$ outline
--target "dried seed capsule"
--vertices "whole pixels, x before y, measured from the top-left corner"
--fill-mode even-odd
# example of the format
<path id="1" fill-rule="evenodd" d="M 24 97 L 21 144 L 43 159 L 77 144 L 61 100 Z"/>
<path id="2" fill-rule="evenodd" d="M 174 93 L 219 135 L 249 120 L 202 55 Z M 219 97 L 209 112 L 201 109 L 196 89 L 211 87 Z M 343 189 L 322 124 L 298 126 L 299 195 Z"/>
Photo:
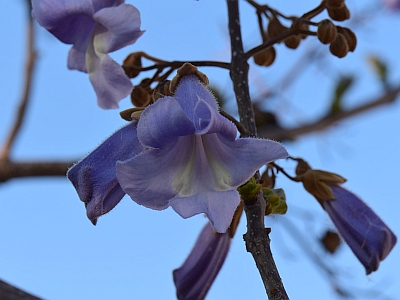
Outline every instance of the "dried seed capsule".
<path id="1" fill-rule="evenodd" d="M 338 21 L 342 21 L 346 20 L 350 18 L 350 12 L 346 6 L 344 6 L 340 8 L 328 8 L 328 13 L 330 17 L 334 20 Z"/>
<path id="2" fill-rule="evenodd" d="M 337 28 L 330 20 L 326 19 L 321 21 L 318 25 L 317 36 L 320 41 L 324 44 L 328 44 L 334 41 L 336 37 L 337 33 Z"/>
<path id="3" fill-rule="evenodd" d="M 256 64 L 260 66 L 269 66 L 274 62 L 276 55 L 276 51 L 273 46 L 269 48 L 265 49 L 257 53 L 253 56 L 253 59 Z"/>
<path id="4" fill-rule="evenodd" d="M 337 31 L 345 36 L 346 39 L 349 46 L 349 51 L 353 52 L 355 49 L 357 44 L 357 40 L 356 36 L 353 31 L 348 28 L 337 26 Z"/>
<path id="5" fill-rule="evenodd" d="M 287 27 L 286 27 L 280 23 L 280 21 L 275 17 L 273 17 L 270 21 L 267 28 L 268 34 L 271 38 L 272 38 L 279 35 L 281 33 L 287 29 Z"/>
<path id="6" fill-rule="evenodd" d="M 340 8 L 344 6 L 344 0 L 326 0 L 326 4 L 327 8 Z"/>
<path id="7" fill-rule="evenodd" d="M 335 40 L 331 43 L 330 48 L 330 52 L 334 55 L 340 58 L 346 56 L 349 51 L 349 46 L 346 39 L 344 35 L 340 33 L 338 33 Z"/>
<path id="8" fill-rule="evenodd" d="M 123 62 L 123 66 L 125 67 L 125 72 L 126 74 L 129 78 L 133 78 L 137 76 L 140 72 L 141 71 L 135 68 L 141 68 L 142 66 L 141 57 L 140 53 L 131 53 L 131 54 L 127 56 Z"/>
<path id="9" fill-rule="evenodd" d="M 287 47 L 291 49 L 295 49 L 299 46 L 301 39 L 302 38 L 298 35 L 294 35 L 296 36 L 292 36 L 286 39 L 285 40 L 284 42 Z"/>

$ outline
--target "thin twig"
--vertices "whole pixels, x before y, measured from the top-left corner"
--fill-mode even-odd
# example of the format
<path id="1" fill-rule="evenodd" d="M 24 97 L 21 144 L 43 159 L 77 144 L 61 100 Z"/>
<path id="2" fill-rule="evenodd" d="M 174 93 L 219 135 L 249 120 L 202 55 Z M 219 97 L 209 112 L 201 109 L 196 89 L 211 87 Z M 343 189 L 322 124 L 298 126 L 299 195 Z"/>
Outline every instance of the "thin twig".
<path id="1" fill-rule="evenodd" d="M 247 251 L 251 253 L 255 261 L 266 290 L 269 299 L 289 299 L 284 288 L 271 253 L 270 245 L 270 241 L 264 225 L 264 216 L 266 203 L 260 191 L 257 198 L 252 201 L 245 201 L 245 210 L 247 222 L 247 232 L 244 236 Z M 257 136 L 254 114 L 249 93 L 248 78 L 248 68 L 249 68 L 243 47 L 239 14 L 239 7 L 238 0 L 227 0 L 230 39 L 231 43 L 231 52 L 232 56 L 231 61 L 230 75 L 232 80 L 240 117 L 240 121 L 249 133 L 250 136 Z M 257 172 L 256 177 L 260 177 Z"/>
<path id="2" fill-rule="evenodd" d="M 276 128 L 270 129 L 269 125 L 259 126 L 258 128 L 259 136 L 273 139 L 278 141 L 293 140 L 302 135 L 308 134 L 328 129 L 342 120 L 344 120 L 372 110 L 378 107 L 395 102 L 395 101 L 400 93 L 400 86 L 388 91 L 383 95 L 375 99 L 367 101 L 363 104 L 351 109 L 334 113 L 328 114 L 313 122 L 301 125 L 297 127 L 288 129 L 280 128 Z"/>
<path id="3" fill-rule="evenodd" d="M 27 33 L 27 60 L 24 74 L 25 72 L 24 86 L 23 91 L 15 121 L 3 146 L 2 151 L 0 156 L 0 160 L 4 160 L 9 158 L 10 151 L 19 132 L 22 126 L 24 118 L 27 108 L 30 97 L 31 88 L 32 84 L 33 74 L 36 58 L 35 42 L 34 29 L 34 22 L 31 16 L 31 5 L 30 1 L 26 1 L 27 3 L 28 16 Z"/>

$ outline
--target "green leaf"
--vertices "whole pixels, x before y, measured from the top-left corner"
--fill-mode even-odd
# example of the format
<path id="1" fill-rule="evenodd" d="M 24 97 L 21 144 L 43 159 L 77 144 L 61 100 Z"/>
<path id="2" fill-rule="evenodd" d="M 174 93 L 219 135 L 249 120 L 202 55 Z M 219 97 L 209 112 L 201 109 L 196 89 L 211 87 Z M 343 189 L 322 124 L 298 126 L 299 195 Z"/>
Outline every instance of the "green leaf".
<path id="1" fill-rule="evenodd" d="M 276 214 L 284 214 L 286 213 L 288 208 L 287 205 L 286 200 L 286 196 L 284 190 L 280 188 L 274 189 L 262 188 L 264 198 L 267 202 L 268 204 L 266 208 L 265 215 Z"/>
<path id="2" fill-rule="evenodd" d="M 386 89 L 388 86 L 388 68 L 386 63 L 376 56 L 372 55 L 371 54 L 368 58 L 369 63 L 372 65 L 374 71 L 378 76 L 381 82 L 384 86 Z"/>
<path id="3" fill-rule="evenodd" d="M 338 81 L 335 88 L 331 106 L 331 112 L 334 113 L 340 112 L 342 109 L 341 104 L 342 106 L 342 100 L 344 95 L 352 85 L 354 82 L 354 77 L 352 76 L 341 76 Z"/>

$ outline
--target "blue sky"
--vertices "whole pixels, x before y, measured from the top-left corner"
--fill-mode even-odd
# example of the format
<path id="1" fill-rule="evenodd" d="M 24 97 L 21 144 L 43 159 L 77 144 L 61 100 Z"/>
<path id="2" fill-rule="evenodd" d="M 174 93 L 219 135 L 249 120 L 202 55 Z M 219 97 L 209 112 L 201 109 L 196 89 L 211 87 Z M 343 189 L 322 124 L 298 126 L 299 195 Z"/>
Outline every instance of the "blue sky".
<path id="1" fill-rule="evenodd" d="M 172 271 L 183 263 L 206 220 L 202 215 L 184 220 L 171 209 L 158 212 L 141 207 L 127 197 L 111 212 L 100 219 L 96 228 L 87 220 L 84 208 L 71 184 L 65 178 L 14 179 L 0 185 L 0 278 L 45 299 L 175 299 Z M 270 91 L 275 94 L 264 107 L 276 112 L 285 126 L 298 125 L 327 111 L 335 80 L 341 75 L 356 75 L 356 84 L 344 98 L 344 107 L 351 107 L 380 95 L 382 88 L 367 61 L 368 55 L 376 55 L 389 63 L 391 83 L 397 85 L 400 77 L 398 56 L 400 45 L 397 39 L 400 15 L 380 8 L 380 1 L 349 1 L 348 5 L 356 21 L 344 23 L 356 32 L 358 39 L 357 51 L 340 60 L 330 55 L 327 47 L 310 37 L 295 51 L 277 45 L 277 59 L 272 67 L 264 69 L 250 64 L 250 80 L 252 95 Z M 61 43 L 43 29 L 36 27 L 38 56 L 31 102 L 24 126 L 12 152 L 14 160 L 47 159 L 78 159 L 87 154 L 108 136 L 125 124 L 116 110 L 104 111 L 97 107 L 94 92 L 86 75 L 66 68 L 67 53 L 70 47 Z M 400 232 L 398 190 L 399 183 L 400 103 L 396 103 L 345 121 L 323 132 L 307 135 L 285 145 L 292 156 L 303 157 L 315 168 L 332 171 L 348 179 L 345 186 L 365 200 L 399 236 Z M 326 228 L 333 226 L 315 200 L 302 189 L 301 185 L 291 182 L 280 176 L 276 185 L 285 189 L 289 208 L 287 215 L 266 218 L 266 224 L 271 227 L 272 250 L 287 292 L 292 299 L 337 299 L 327 278 L 308 257 L 296 241 L 288 226 L 293 223 L 308 249 L 319 254 L 328 265 L 337 271 L 338 282 L 358 295 L 358 299 L 400 299 L 400 284 L 398 274 L 400 263 L 400 249 L 398 244 L 375 273 L 366 277 L 363 267 L 344 244 L 334 256 L 328 255 L 318 247 L 318 239 Z M 156 1 L 136 0 L 128 1 L 140 10 L 145 33 L 136 43 L 113 54 L 113 58 L 120 62 L 131 52 L 142 51 L 166 60 L 229 60 L 229 46 L 225 1 L 205 0 Z M 3 142 L 13 121 L 21 91 L 24 62 L 25 30 L 23 1 L 0 1 L 0 17 L 4 25 L 0 27 L 2 50 L 0 54 L 1 103 L 0 138 Z M 265 292 L 251 256 L 246 250 L 241 236 L 246 232 L 243 218 L 226 261 L 206 299 L 265 299 Z M 247 50 L 260 42 L 254 10 L 241 0 L 243 33 Z M 228 108 L 235 114 L 232 89 L 227 71 L 204 67 L 202 70 L 229 101 Z M 317 5 L 318 1 L 275 1 L 268 3 L 288 15 L 301 13 Z M 321 53 L 321 60 L 304 63 L 293 84 L 288 87 L 282 86 L 283 78 L 299 70 L 292 66 L 302 63 L 305 54 L 316 49 Z M 294 164 L 285 161 L 279 163 L 294 173 Z M 121 109 L 129 108 L 129 99 L 121 101 Z"/>

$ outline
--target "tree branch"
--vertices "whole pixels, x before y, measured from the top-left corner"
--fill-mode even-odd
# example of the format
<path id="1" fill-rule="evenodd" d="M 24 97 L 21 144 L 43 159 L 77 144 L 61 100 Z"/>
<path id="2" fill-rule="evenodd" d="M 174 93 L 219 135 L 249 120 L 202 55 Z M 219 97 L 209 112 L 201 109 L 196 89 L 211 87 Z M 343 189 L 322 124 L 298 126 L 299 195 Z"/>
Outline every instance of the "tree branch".
<path id="1" fill-rule="evenodd" d="M 15 178 L 27 177 L 42 176 L 66 176 L 67 170 L 78 160 L 70 161 L 41 161 L 13 162 L 7 159 L 2 159 L 4 160 L 0 160 L 0 182 L 4 182 L 10 179 Z"/>
<path id="2" fill-rule="evenodd" d="M 17 115 L 14 123 L 5 142 L 0 156 L 0 160 L 8 158 L 12 146 L 21 128 L 29 100 L 30 96 L 34 67 L 35 66 L 36 54 L 34 42 L 34 22 L 31 16 L 31 2 L 26 0 L 27 6 L 28 15 L 27 34 L 27 59 L 25 72 L 24 86 L 22 95 Z"/>
<path id="3" fill-rule="evenodd" d="M 247 232 L 244 236 L 247 251 L 251 252 L 261 276 L 269 299 L 289 299 L 284 288 L 274 261 L 272 255 L 270 247 L 270 240 L 264 228 L 265 200 L 260 192 L 258 198 L 253 201 L 246 201 L 244 209 L 246 213 L 247 223 Z M 240 121 L 246 129 L 250 136 L 257 136 L 254 113 L 249 93 L 248 78 L 248 65 L 246 55 L 243 48 L 239 14 L 239 7 L 238 0 L 227 0 L 228 15 L 229 21 L 229 30 L 231 45 L 231 60 L 230 75 L 232 80 L 240 117 Z M 259 177 L 258 173 L 255 177 Z"/>
<path id="4" fill-rule="evenodd" d="M 0 299 L 9 300 L 41 300 L 41 299 L 28 293 L 21 290 L 1 280 L 0 281 Z"/>
<path id="5" fill-rule="evenodd" d="M 280 141 L 287 140 L 293 140 L 302 135 L 325 130 L 342 120 L 367 112 L 381 106 L 395 102 L 400 92 L 400 84 L 399 86 L 386 92 L 385 94 L 375 99 L 369 101 L 354 108 L 347 110 L 329 114 L 313 122 L 301 125 L 297 127 L 287 129 L 274 127 L 272 128 L 267 125 L 259 126 L 258 128 L 259 136 Z"/>

